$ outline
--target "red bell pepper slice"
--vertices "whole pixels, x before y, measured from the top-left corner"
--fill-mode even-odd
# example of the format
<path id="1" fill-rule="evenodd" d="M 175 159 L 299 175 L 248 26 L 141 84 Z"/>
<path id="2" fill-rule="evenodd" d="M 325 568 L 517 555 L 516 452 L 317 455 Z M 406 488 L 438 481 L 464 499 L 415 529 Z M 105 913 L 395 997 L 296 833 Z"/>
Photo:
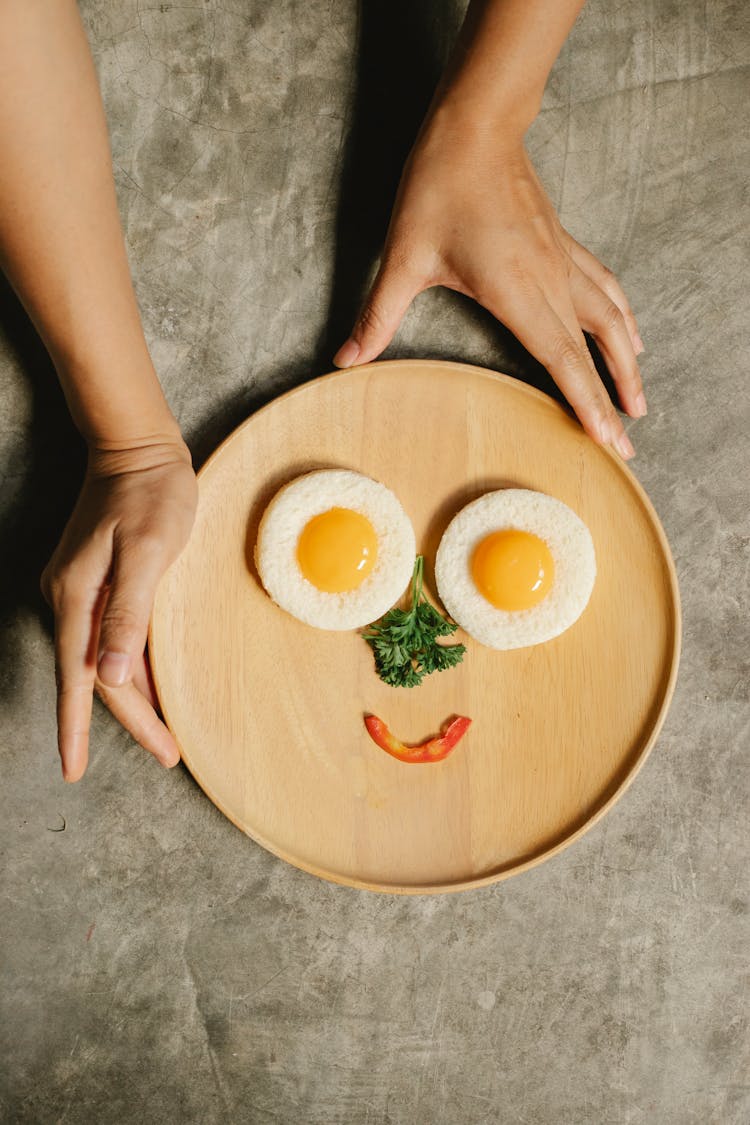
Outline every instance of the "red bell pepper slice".
<path id="1" fill-rule="evenodd" d="M 379 747 L 398 760 L 408 763 L 420 763 L 437 762 L 447 757 L 469 728 L 473 720 L 460 716 L 452 720 L 445 728 L 442 735 L 428 739 L 420 744 L 411 746 L 404 744 L 392 735 L 387 725 L 375 715 L 366 715 L 364 721 L 369 734 L 373 740 Z"/>

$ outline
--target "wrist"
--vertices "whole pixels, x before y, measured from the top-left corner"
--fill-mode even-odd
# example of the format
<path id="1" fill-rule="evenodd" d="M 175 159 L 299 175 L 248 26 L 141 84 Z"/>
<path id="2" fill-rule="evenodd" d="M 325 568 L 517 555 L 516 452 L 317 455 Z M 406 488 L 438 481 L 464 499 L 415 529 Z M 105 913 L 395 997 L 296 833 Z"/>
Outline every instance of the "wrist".
<path id="1" fill-rule="evenodd" d="M 170 464 L 184 463 L 187 467 L 192 467 L 191 455 L 175 421 L 171 418 L 171 425 L 167 424 L 160 428 L 142 428 L 138 434 L 130 433 L 119 438 L 100 436 L 87 438 L 87 475 L 96 477 L 115 476 L 124 473 L 154 469 Z"/>
<path id="2" fill-rule="evenodd" d="M 190 452 L 175 423 L 174 428 L 144 433 L 139 437 L 122 440 L 98 440 L 88 442 L 87 474 L 91 477 L 106 477 L 161 468 L 167 465 L 183 464 L 192 470 L 192 460 Z"/>
<path id="3" fill-rule="evenodd" d="M 491 113 L 462 97 L 449 96 L 432 106 L 426 118 L 410 158 L 410 169 L 432 167 L 436 161 L 446 173 L 451 169 L 456 176 L 464 175 L 477 168 L 506 170 L 525 159 L 524 136 L 525 130 L 518 117 L 509 109 L 504 113 Z"/>
<path id="4" fill-rule="evenodd" d="M 544 91 L 544 83 L 539 86 L 513 81 L 509 78 L 492 86 L 476 81 L 473 74 L 450 84 L 443 93 L 439 105 L 443 112 L 463 121 L 468 128 L 487 130 L 499 135 L 511 137 L 521 142 L 540 110 Z"/>
<path id="5" fill-rule="evenodd" d="M 490 101 L 485 94 L 475 96 L 471 89 L 464 87 L 449 87 L 432 106 L 425 120 L 420 138 L 440 138 L 442 144 L 481 146 L 499 153 L 523 148 L 525 133 L 539 110 L 520 98 L 494 96 Z"/>

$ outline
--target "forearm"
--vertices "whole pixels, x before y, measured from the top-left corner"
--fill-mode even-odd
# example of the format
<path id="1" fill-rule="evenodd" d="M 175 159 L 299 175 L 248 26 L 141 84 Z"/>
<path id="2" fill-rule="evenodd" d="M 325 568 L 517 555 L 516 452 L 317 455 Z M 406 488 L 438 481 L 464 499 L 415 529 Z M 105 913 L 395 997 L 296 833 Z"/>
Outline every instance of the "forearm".
<path id="1" fill-rule="evenodd" d="M 147 349 L 134 296 L 116 202 L 106 124 L 93 63 L 74 0 L 4 0 L 0 9 L 0 263 L 44 340 L 57 369 L 74 420 L 89 442 L 104 447 L 176 438 L 178 429 L 164 398 Z"/>
<path id="2" fill-rule="evenodd" d="M 463 114 L 467 120 L 493 129 L 497 126 L 522 136 L 538 113 L 549 73 L 585 0 L 471 0 L 452 58 L 438 89 L 432 110 L 444 105 Z"/>

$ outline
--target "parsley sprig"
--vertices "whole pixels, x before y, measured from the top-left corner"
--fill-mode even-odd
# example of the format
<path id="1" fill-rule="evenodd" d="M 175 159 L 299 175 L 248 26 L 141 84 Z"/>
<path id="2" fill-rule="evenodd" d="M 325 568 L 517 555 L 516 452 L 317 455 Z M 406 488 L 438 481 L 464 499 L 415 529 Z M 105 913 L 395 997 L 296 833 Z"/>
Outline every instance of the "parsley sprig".
<path id="1" fill-rule="evenodd" d="M 426 675 L 453 667 L 462 661 L 466 649 L 463 644 L 441 645 L 436 639 L 452 635 L 458 626 L 445 618 L 423 597 L 423 579 L 424 557 L 417 555 L 411 583 L 411 609 L 405 610 L 394 608 L 363 632 L 363 636 L 374 652 L 376 669 L 381 679 L 391 686 L 416 687 Z"/>

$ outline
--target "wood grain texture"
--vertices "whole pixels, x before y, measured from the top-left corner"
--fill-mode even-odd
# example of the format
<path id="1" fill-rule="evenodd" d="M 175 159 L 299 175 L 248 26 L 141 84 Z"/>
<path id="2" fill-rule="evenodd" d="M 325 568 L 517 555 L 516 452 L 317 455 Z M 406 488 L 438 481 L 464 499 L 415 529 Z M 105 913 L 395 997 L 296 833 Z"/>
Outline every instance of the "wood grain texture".
<path id="1" fill-rule="evenodd" d="M 680 605 L 675 571 L 662 527 L 639 483 L 616 455 L 597 447 L 566 412 L 548 397 L 509 377 L 455 363 L 398 360 L 334 374 L 299 387 L 260 410 L 233 433 L 201 470 L 199 510 L 190 543 L 160 584 L 151 621 L 151 663 L 162 709 L 187 765 L 203 790 L 233 822 L 270 851 L 309 872 L 342 883 L 398 893 L 451 891 L 503 878 L 548 858 L 581 834 L 623 793 L 654 743 L 674 690 L 680 647 Z M 252 558 L 259 517 L 278 487 L 305 471 L 326 467 L 355 469 L 382 481 L 398 495 L 415 527 L 418 549 L 426 555 L 427 590 L 434 596 L 432 568 L 440 536 L 455 512 L 468 501 L 496 487 L 528 487 L 559 497 L 582 517 L 593 535 L 599 572 L 590 603 L 575 626 L 545 645 L 502 653 L 486 649 L 461 634 L 469 649 L 463 664 L 411 690 L 389 688 L 374 675 L 371 652 L 357 633 L 327 633 L 301 624 L 274 605 L 261 588 Z M 373 745 L 362 722 L 368 711 L 381 716 L 401 740 L 416 742 L 435 732 L 453 713 L 471 716 L 474 726 L 452 756 L 438 764 L 407 766 Z"/>

